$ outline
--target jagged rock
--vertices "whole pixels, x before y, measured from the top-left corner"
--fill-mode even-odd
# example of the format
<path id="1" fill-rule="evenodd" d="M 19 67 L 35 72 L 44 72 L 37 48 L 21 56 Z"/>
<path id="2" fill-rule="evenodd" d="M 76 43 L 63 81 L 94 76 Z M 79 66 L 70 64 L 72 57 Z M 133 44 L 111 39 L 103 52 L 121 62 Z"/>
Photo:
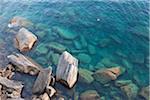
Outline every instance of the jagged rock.
<path id="1" fill-rule="evenodd" d="M 25 18 L 20 16 L 16 16 L 14 17 L 13 17 L 8 25 L 9 28 L 20 27 L 28 27 L 33 25 L 34 24 Z"/>
<path id="2" fill-rule="evenodd" d="M 7 97 L 16 98 L 17 98 L 21 96 L 21 93 L 23 86 L 21 83 L 13 80 L 10 80 L 6 78 L 0 76 L 0 85 L 2 85 L 3 89 L 5 86 L 6 90 L 5 89 L 7 96 Z"/>
<path id="3" fill-rule="evenodd" d="M 65 52 L 64 51 L 60 57 L 57 68 L 56 73 L 56 79 L 57 81 L 62 80 L 64 81 L 62 82 L 64 82 L 70 87 L 68 88 L 72 88 L 76 81 L 77 81 L 78 67 L 78 60 L 66 51 Z"/>
<path id="4" fill-rule="evenodd" d="M 118 76 L 122 74 L 123 72 L 124 74 L 125 69 L 121 67 L 111 67 L 113 68 L 100 69 L 93 74 L 93 76 L 95 79 L 97 81 L 103 84 L 105 84 L 112 80 L 116 80 Z"/>
<path id="5" fill-rule="evenodd" d="M 96 92 L 98 91 L 92 90 L 88 90 L 86 91 L 82 93 L 81 92 L 80 99 L 81 100 L 100 100 L 100 97 L 98 93 Z"/>
<path id="6" fill-rule="evenodd" d="M 42 94 L 46 88 L 48 84 L 49 85 L 51 81 L 51 78 L 52 68 L 44 68 L 46 69 L 42 69 L 39 74 L 33 86 L 32 91 L 33 94 Z"/>
<path id="7" fill-rule="evenodd" d="M 15 47 L 19 49 L 21 51 L 27 51 L 31 50 L 31 49 L 36 41 L 37 41 L 37 37 L 31 32 L 24 28 L 21 28 L 17 34 L 16 35 L 15 40 L 14 38 L 15 46 Z"/>
<path id="8" fill-rule="evenodd" d="M 150 87 L 150 86 L 146 86 L 148 87 L 144 87 L 140 90 L 139 95 L 143 97 L 144 98 L 146 99 L 144 100 L 149 100 L 149 95 L 150 91 L 149 93 L 150 89 L 149 91 Z"/>
<path id="9" fill-rule="evenodd" d="M 87 64 L 91 62 L 92 59 L 89 55 L 84 53 L 79 53 L 81 54 L 78 54 L 77 58 L 83 63 L 87 63 Z"/>
<path id="10" fill-rule="evenodd" d="M 56 91 L 53 87 L 49 86 L 47 86 L 46 89 L 46 91 L 50 98 L 51 97 L 56 93 Z"/>
<path id="11" fill-rule="evenodd" d="M 66 47 L 59 43 L 55 42 L 51 42 L 48 46 L 49 47 L 52 49 L 56 50 L 56 51 L 61 53 L 65 51 L 66 49 Z"/>
<path id="12" fill-rule="evenodd" d="M 99 45 L 100 47 L 104 47 L 108 46 L 111 42 L 111 40 L 106 38 L 107 39 L 102 39 L 99 41 Z"/>
<path id="13" fill-rule="evenodd" d="M 124 92 L 128 100 L 132 100 L 135 99 L 135 98 L 137 95 L 139 88 L 133 83 L 129 83 L 131 84 L 128 84 L 124 86 L 122 86 L 120 87 L 122 92 Z"/>
<path id="14" fill-rule="evenodd" d="M 94 81 L 94 77 L 93 79 L 92 75 L 94 73 L 86 69 L 79 68 L 79 81 L 89 84 L 93 82 Z"/>
<path id="15" fill-rule="evenodd" d="M 77 33 L 73 32 L 70 31 L 70 30 L 62 28 L 63 27 L 53 27 L 53 31 L 57 33 L 62 37 L 66 39 L 73 39 L 77 37 L 79 35 Z"/>
<path id="16" fill-rule="evenodd" d="M 96 52 L 96 50 L 94 46 L 92 45 L 88 45 L 88 52 L 91 54 L 95 54 Z"/>
<path id="17" fill-rule="evenodd" d="M 47 93 L 45 93 L 39 97 L 41 98 L 39 99 L 44 100 L 50 100 L 50 99 Z"/>
<path id="18" fill-rule="evenodd" d="M 39 54 L 47 54 L 48 53 L 48 49 L 45 44 L 41 43 L 43 44 L 38 45 L 36 48 L 36 52 Z"/>
<path id="19" fill-rule="evenodd" d="M 32 75 L 37 75 L 39 72 L 41 68 L 42 70 L 42 67 L 38 64 L 35 62 L 30 58 L 21 54 L 19 54 L 15 53 L 17 54 L 7 56 L 8 60 L 14 65 L 16 70 L 24 73 L 28 73 Z"/>
<path id="20" fill-rule="evenodd" d="M 52 54 L 52 61 L 54 64 L 55 65 L 59 64 L 58 63 L 58 62 L 60 55 L 56 53 Z"/>

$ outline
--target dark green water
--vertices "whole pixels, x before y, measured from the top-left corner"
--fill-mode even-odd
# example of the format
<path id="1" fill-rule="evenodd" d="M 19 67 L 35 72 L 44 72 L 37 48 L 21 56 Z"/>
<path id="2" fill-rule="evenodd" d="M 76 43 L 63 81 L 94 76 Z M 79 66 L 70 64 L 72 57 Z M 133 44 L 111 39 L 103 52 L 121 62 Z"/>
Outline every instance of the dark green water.
<path id="1" fill-rule="evenodd" d="M 29 28 L 28 29 L 38 36 L 38 41 L 30 52 L 24 54 L 32 58 L 44 67 L 52 66 L 54 75 L 56 69 L 57 61 L 54 61 L 61 53 L 55 50 L 48 48 L 48 46 L 53 42 L 59 43 L 66 47 L 69 52 L 74 56 L 78 58 L 80 54 L 86 54 L 90 58 L 84 57 L 79 59 L 80 64 L 79 65 L 80 68 L 84 68 L 94 72 L 98 69 L 103 68 L 107 68 L 116 66 L 120 66 L 126 68 L 126 72 L 122 75 L 117 78 L 117 80 L 131 80 L 140 88 L 149 85 L 149 14 L 148 1 L 127 1 L 121 2 L 105 1 L 84 1 L 62 2 L 32 2 L 28 3 L 14 2 L 4 2 L 5 0 L 0 3 L 0 42 L 3 41 L 4 45 L 0 46 L 0 65 L 3 66 L 8 63 L 5 55 L 11 54 L 13 52 L 18 52 L 13 45 L 13 40 L 14 34 L 6 30 L 8 29 L 7 25 L 10 19 L 14 16 L 20 16 L 24 17 L 28 19 L 34 23 L 34 26 Z M 59 84 L 56 84 L 56 87 L 63 91 L 67 91 L 61 94 L 65 95 L 68 99 L 74 97 L 75 92 L 82 92 L 89 89 L 94 89 L 102 96 L 107 100 L 118 100 L 114 98 L 117 97 L 121 100 L 126 100 L 124 95 L 118 87 L 114 86 L 114 81 L 110 82 L 108 87 L 106 87 L 96 81 L 93 82 L 89 85 L 82 83 L 82 80 L 78 80 L 74 88 L 70 90 Z M 35 78 L 29 76 L 17 74 L 16 79 L 24 81 L 27 85 L 23 93 L 23 97 L 30 97 L 32 84 Z M 66 39 L 62 37 L 56 32 L 56 28 L 62 31 L 75 33 L 77 35 L 75 39 Z M 37 46 L 46 47 L 46 51 L 43 53 L 36 50 Z M 138 96 L 135 100 L 142 100 Z"/>

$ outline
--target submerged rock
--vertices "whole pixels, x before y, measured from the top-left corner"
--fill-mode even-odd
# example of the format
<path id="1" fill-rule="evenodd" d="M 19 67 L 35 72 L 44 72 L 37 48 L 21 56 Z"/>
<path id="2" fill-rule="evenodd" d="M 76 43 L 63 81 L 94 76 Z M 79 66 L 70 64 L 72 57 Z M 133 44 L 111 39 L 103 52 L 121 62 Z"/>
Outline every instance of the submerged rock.
<path id="1" fill-rule="evenodd" d="M 80 35 L 80 38 L 81 44 L 83 47 L 87 47 L 88 44 L 84 36 L 82 35 Z"/>
<path id="2" fill-rule="evenodd" d="M 99 45 L 100 47 L 104 47 L 108 46 L 111 42 L 111 40 L 106 38 L 107 39 L 102 39 L 99 41 Z"/>
<path id="3" fill-rule="evenodd" d="M 0 84 L 3 88 L 4 89 L 5 88 L 4 92 L 5 90 L 7 97 L 16 98 L 21 97 L 21 94 L 23 86 L 21 83 L 13 80 L 10 80 L 6 78 L 0 76 Z"/>
<path id="4" fill-rule="evenodd" d="M 106 67 L 108 67 L 111 66 L 109 67 L 118 66 L 117 64 L 112 61 L 108 58 L 103 58 L 101 61 L 101 63 Z"/>
<path id="5" fill-rule="evenodd" d="M 25 28 L 21 28 L 17 34 L 16 35 L 15 40 L 14 38 L 16 48 L 17 48 L 21 51 L 27 51 L 31 50 L 31 49 L 36 41 L 37 41 L 37 37 L 32 33 L 26 29 Z"/>
<path id="6" fill-rule="evenodd" d="M 92 59 L 89 55 L 84 53 L 79 53 L 81 54 L 78 54 L 77 58 L 83 63 L 87 63 L 87 64 L 91 62 Z"/>
<path id="7" fill-rule="evenodd" d="M 88 45 L 88 52 L 91 54 L 95 54 L 96 52 L 96 50 L 94 46 L 92 45 Z"/>
<path id="8" fill-rule="evenodd" d="M 94 73 L 86 69 L 79 68 L 79 81 L 89 84 L 93 82 L 94 80 L 93 76 L 91 75 Z"/>
<path id="9" fill-rule="evenodd" d="M 110 68 L 100 69 L 93 74 L 93 76 L 95 79 L 97 81 L 103 84 L 105 84 L 111 81 L 112 80 L 116 80 L 118 76 L 124 73 L 125 69 L 120 67 L 114 67 Z"/>
<path id="10" fill-rule="evenodd" d="M 66 47 L 59 43 L 55 42 L 51 42 L 48 46 L 49 47 L 52 49 L 53 49 L 60 53 L 64 52 L 66 49 Z"/>
<path id="11" fill-rule="evenodd" d="M 56 72 L 56 79 L 57 81 L 62 80 L 70 87 L 68 88 L 72 88 L 76 81 L 77 81 L 78 67 L 78 60 L 66 51 L 64 52 L 63 52 L 59 59 L 59 60 Z"/>
<path id="12" fill-rule="evenodd" d="M 57 65 L 59 60 L 60 55 L 56 53 L 52 54 L 52 61 L 54 65 Z"/>
<path id="13" fill-rule="evenodd" d="M 121 44 L 122 44 L 122 42 L 120 38 L 116 35 L 110 35 L 110 38 L 116 42 L 116 43 Z"/>
<path id="14" fill-rule="evenodd" d="M 33 86 L 32 91 L 33 94 L 42 94 L 46 88 L 48 84 L 49 85 L 51 81 L 51 77 L 52 69 L 50 68 L 46 68 L 42 70 L 40 70 L 40 72 Z"/>
<path id="15" fill-rule="evenodd" d="M 36 48 L 36 52 L 40 53 L 41 54 L 47 54 L 48 50 L 48 49 L 45 44 L 41 43 L 43 44 L 38 45 Z"/>
<path id="16" fill-rule="evenodd" d="M 82 93 L 81 92 L 80 99 L 81 100 L 100 100 L 100 96 L 97 92 L 96 90 L 88 90 L 86 91 Z"/>
<path id="17" fill-rule="evenodd" d="M 25 18 L 20 16 L 16 16 L 11 19 L 9 24 L 8 25 L 9 28 L 20 27 L 28 27 L 33 25 L 34 24 Z"/>
<path id="18" fill-rule="evenodd" d="M 8 60 L 14 65 L 16 70 L 22 72 L 27 73 L 33 75 L 37 75 L 39 72 L 41 68 L 42 70 L 42 67 L 38 64 L 35 62 L 30 58 L 21 54 L 19 54 L 15 53 L 17 54 L 7 56 Z"/>
<path id="19" fill-rule="evenodd" d="M 72 43 L 74 43 L 76 49 L 82 49 L 81 43 L 78 41 L 76 40 Z"/>
<path id="20" fill-rule="evenodd" d="M 148 87 L 144 87 L 140 90 L 139 95 L 143 97 L 144 98 L 146 99 L 144 100 L 149 100 L 149 96 L 150 90 L 149 91 L 150 87 L 150 86 L 146 86 Z"/>
<path id="21" fill-rule="evenodd" d="M 77 33 L 73 32 L 70 31 L 70 30 L 62 28 L 63 27 L 55 27 L 52 29 L 62 37 L 66 39 L 73 39 L 77 37 L 79 35 Z"/>
<path id="22" fill-rule="evenodd" d="M 119 87 L 127 85 L 133 82 L 131 81 L 133 80 L 117 80 L 115 83 L 115 85 Z"/>

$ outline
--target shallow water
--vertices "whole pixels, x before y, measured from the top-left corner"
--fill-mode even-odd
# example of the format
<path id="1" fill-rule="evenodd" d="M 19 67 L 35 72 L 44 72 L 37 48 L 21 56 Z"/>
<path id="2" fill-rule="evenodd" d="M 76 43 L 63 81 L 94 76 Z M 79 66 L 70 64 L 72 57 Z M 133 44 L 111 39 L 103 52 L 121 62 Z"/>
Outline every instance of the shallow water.
<path id="1" fill-rule="evenodd" d="M 13 2 L 4 2 L 5 0 L 0 3 L 0 41 L 3 41 L 0 46 L 0 65 L 5 66 L 8 62 L 6 58 L 7 55 L 13 52 L 18 52 L 13 45 L 13 38 L 15 34 L 11 33 L 8 29 L 7 25 L 10 19 L 14 16 L 20 16 L 24 17 L 28 19 L 34 23 L 34 27 L 27 28 L 38 36 L 38 41 L 30 52 L 24 54 L 29 56 L 32 58 L 44 67 L 52 66 L 54 75 L 55 73 L 57 62 L 51 60 L 56 57 L 52 54 L 62 54 L 55 50 L 48 48 L 48 51 L 45 53 L 41 53 L 36 50 L 37 46 L 50 45 L 53 41 L 64 45 L 71 54 L 76 57 L 79 58 L 79 54 L 86 54 L 90 56 L 90 61 L 88 62 L 83 59 L 79 59 L 79 67 L 87 69 L 94 72 L 101 68 L 107 68 L 116 66 L 120 66 L 126 68 L 126 71 L 123 75 L 119 76 L 117 80 L 131 80 L 140 88 L 149 85 L 149 22 L 149 14 L 148 1 L 126 1 L 122 2 L 108 1 L 84 1 L 62 2 L 31 2 Z M 82 80 L 78 80 L 74 88 L 70 90 L 59 84 L 55 84 L 57 88 L 62 91 L 67 91 L 66 93 L 62 93 L 67 99 L 74 98 L 76 92 L 80 93 L 86 90 L 91 89 L 97 90 L 101 97 L 103 96 L 107 100 L 119 100 L 114 97 L 118 97 L 121 100 L 126 100 L 124 95 L 119 88 L 114 86 L 114 81 L 110 82 L 108 86 L 104 86 L 96 81 L 93 82 L 89 85 L 82 83 Z M 35 78 L 25 75 L 21 75 L 25 78 L 21 80 L 19 74 L 14 78 L 19 80 L 24 81 L 27 86 L 24 91 L 23 94 L 24 97 L 30 97 L 31 93 L 30 89 Z M 74 39 L 66 39 L 60 36 L 55 30 L 55 28 L 59 28 L 66 32 L 71 32 L 77 34 L 77 37 Z M 43 37 L 40 35 L 46 33 Z M 106 60 L 110 62 L 102 62 Z M 140 100 L 139 96 L 136 98 Z M 98 62 L 100 65 L 98 66 Z"/>

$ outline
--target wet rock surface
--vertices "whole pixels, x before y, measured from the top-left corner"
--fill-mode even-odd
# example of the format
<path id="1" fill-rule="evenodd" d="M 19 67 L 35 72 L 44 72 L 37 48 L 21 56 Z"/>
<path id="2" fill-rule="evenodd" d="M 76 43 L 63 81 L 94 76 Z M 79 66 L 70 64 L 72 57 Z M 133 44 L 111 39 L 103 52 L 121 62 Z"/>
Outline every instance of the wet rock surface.
<path id="1" fill-rule="evenodd" d="M 21 28 L 17 34 L 16 35 L 15 40 L 14 38 L 15 43 L 15 47 L 19 49 L 21 51 L 27 51 L 31 50 L 34 44 L 37 40 L 37 37 L 31 32 L 24 28 Z"/>
<path id="2" fill-rule="evenodd" d="M 78 68 L 78 60 L 66 51 L 64 52 L 63 53 L 60 57 L 57 68 L 56 75 L 56 80 L 59 81 L 57 80 L 62 80 L 66 82 L 67 82 L 67 84 L 70 88 L 73 87 L 73 86 L 77 80 Z"/>
<path id="3" fill-rule="evenodd" d="M 149 100 L 149 98 L 150 94 L 149 96 L 150 90 L 149 91 L 150 87 L 150 86 L 146 86 L 148 87 L 144 87 L 140 90 L 139 95 L 145 99 L 145 100 Z"/>

